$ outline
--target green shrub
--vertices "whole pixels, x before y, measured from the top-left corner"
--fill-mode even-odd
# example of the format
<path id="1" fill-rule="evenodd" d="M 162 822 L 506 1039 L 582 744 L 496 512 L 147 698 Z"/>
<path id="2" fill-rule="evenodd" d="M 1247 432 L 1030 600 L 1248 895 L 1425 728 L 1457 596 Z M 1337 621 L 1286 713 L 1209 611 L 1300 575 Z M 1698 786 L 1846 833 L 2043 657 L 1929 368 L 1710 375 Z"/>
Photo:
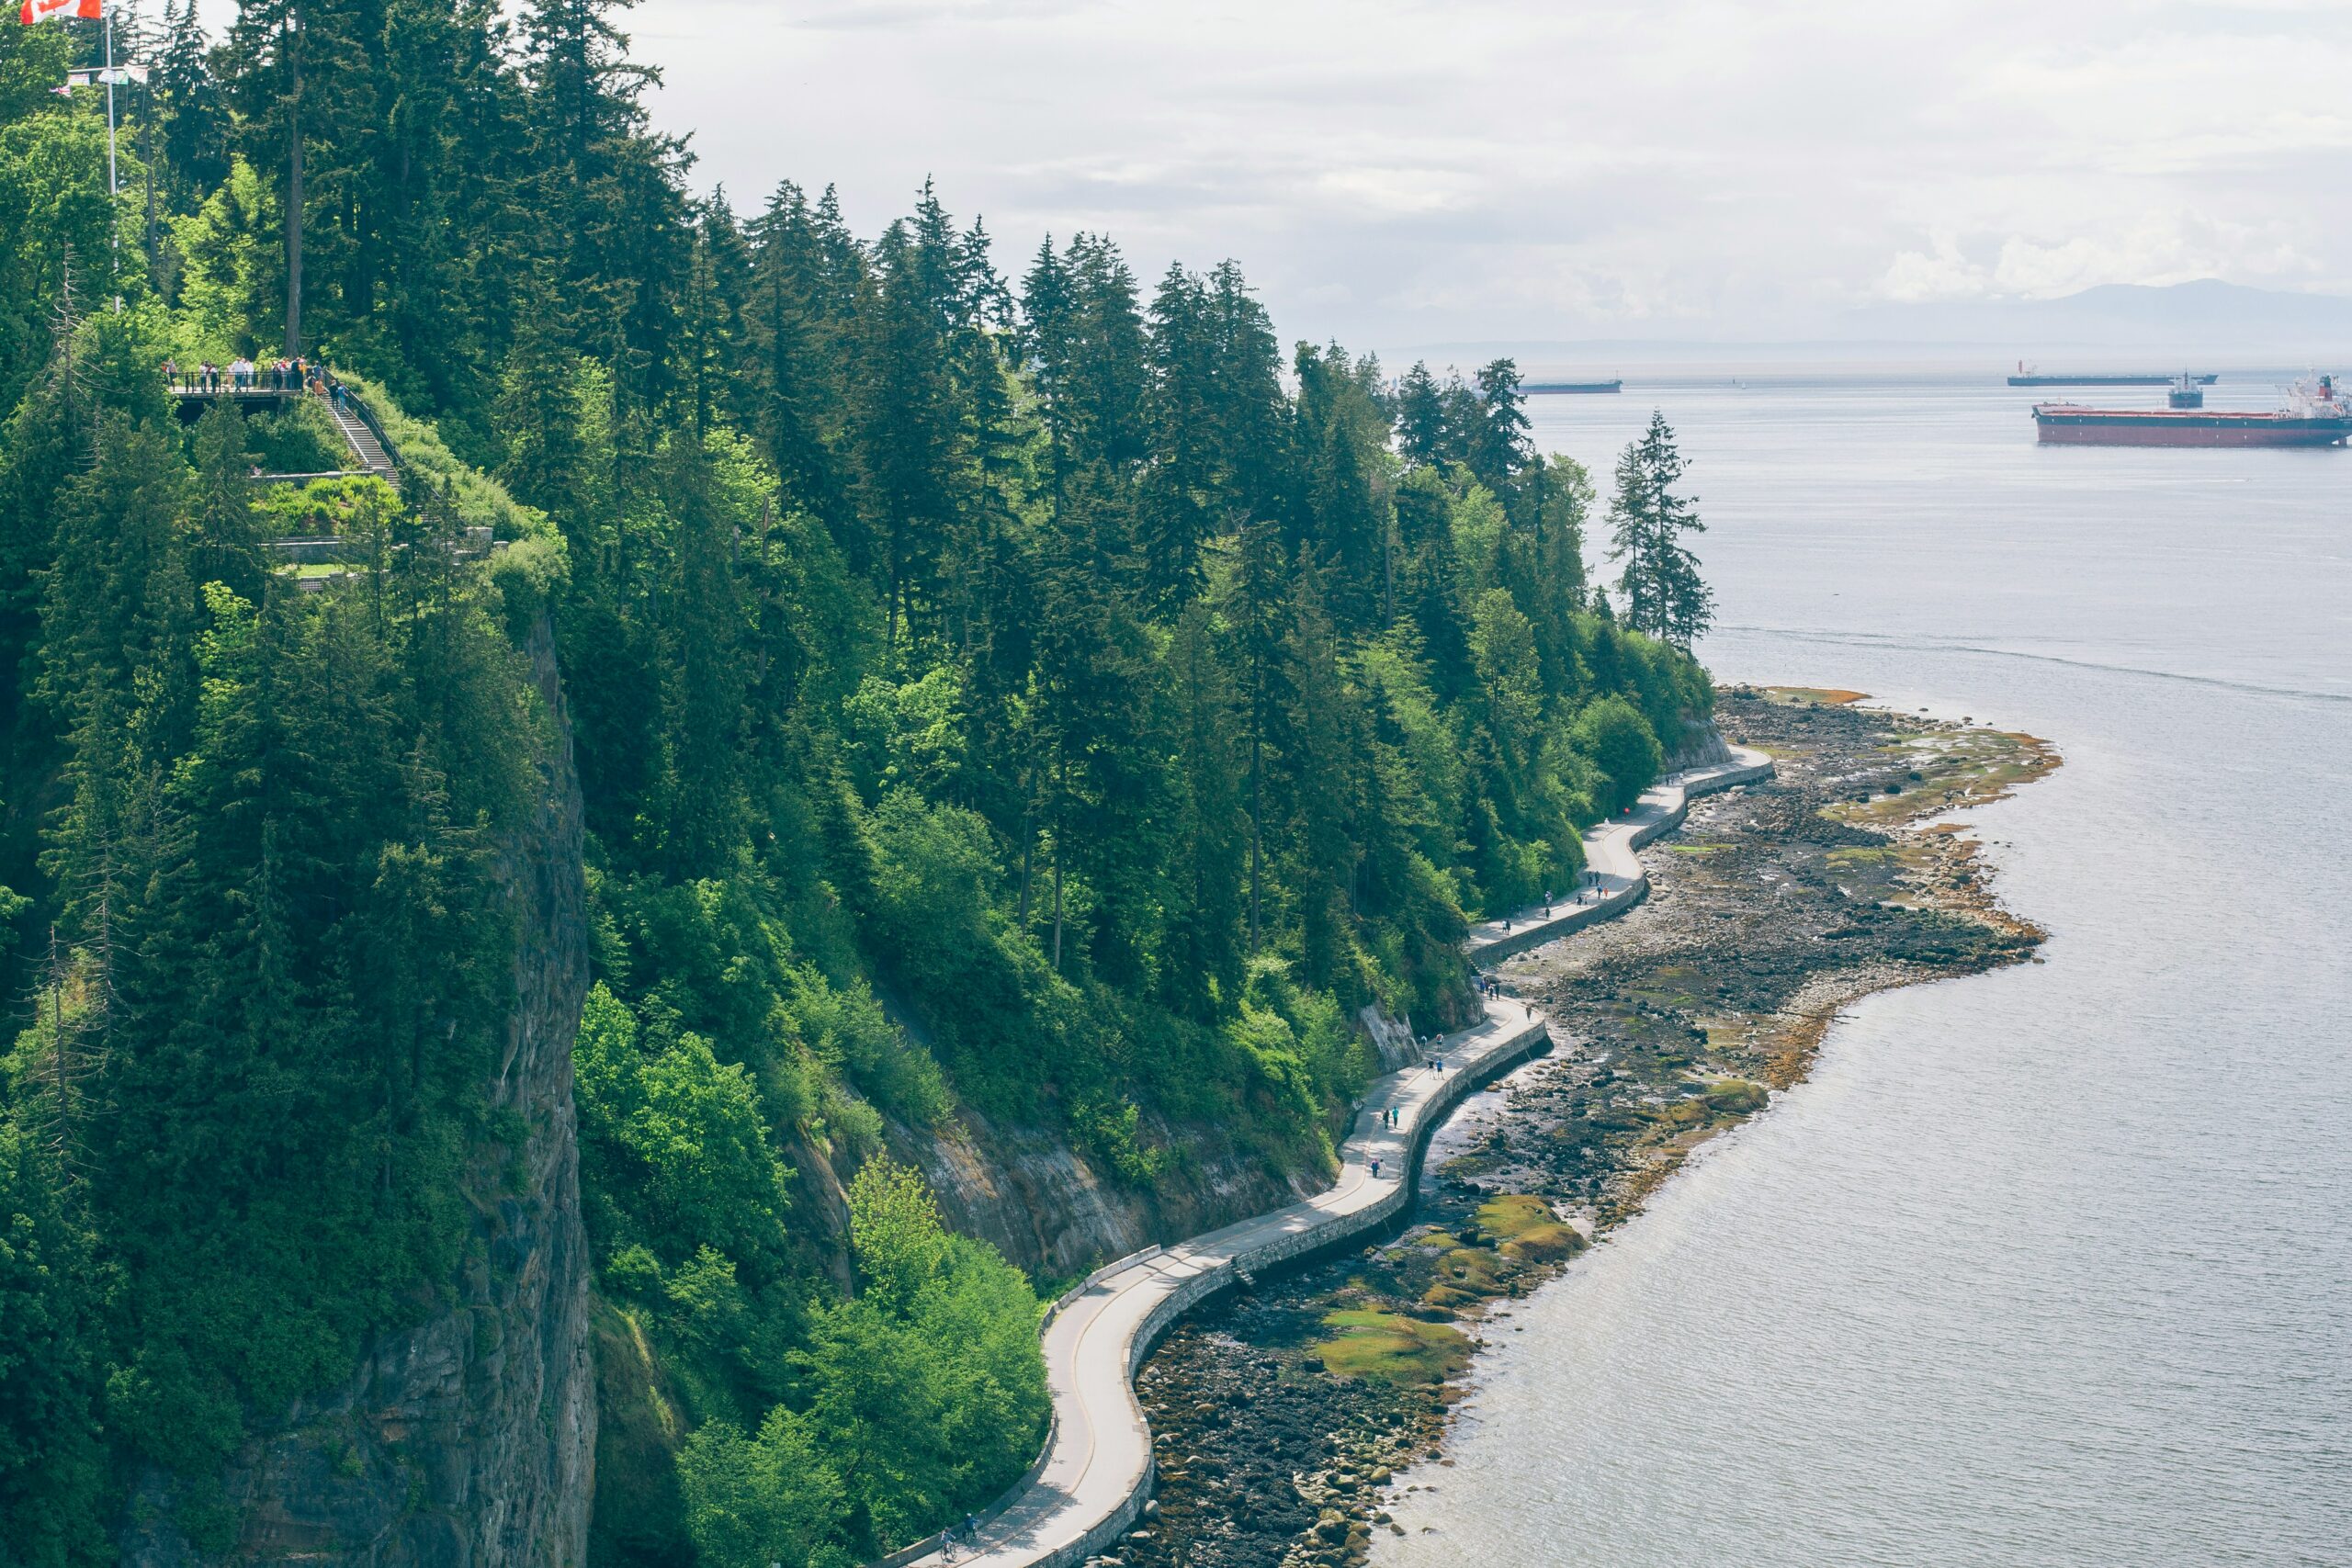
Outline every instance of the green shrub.
<path id="1" fill-rule="evenodd" d="M 845 1563 L 886 1552 L 996 1495 L 1028 1465 L 1042 1439 L 1048 1406 L 1036 1335 L 1041 1305 L 1026 1280 L 987 1246 L 946 1233 L 920 1175 L 878 1158 L 868 1162 L 850 1186 L 851 1239 L 861 1294 L 817 1310 L 795 1360 L 806 1402 L 774 1406 L 751 1438 L 736 1424 L 714 1421 L 695 1433 L 677 1461 L 690 1532 L 702 1561 L 715 1568 Z"/>
<path id="2" fill-rule="evenodd" d="M 1596 698 L 1580 712 L 1570 734 L 1575 746 L 1599 770 L 1603 786 L 1598 802 L 1611 816 L 1633 804 L 1660 775 L 1665 757 L 1657 736 L 1642 713 L 1624 698 L 1612 694 Z"/>
<path id="3" fill-rule="evenodd" d="M 245 439 L 258 467 L 268 473 L 323 473 L 352 470 L 359 466 L 357 458 L 332 418 L 316 399 L 302 397 L 290 400 L 281 413 L 257 412 L 246 420 Z"/>

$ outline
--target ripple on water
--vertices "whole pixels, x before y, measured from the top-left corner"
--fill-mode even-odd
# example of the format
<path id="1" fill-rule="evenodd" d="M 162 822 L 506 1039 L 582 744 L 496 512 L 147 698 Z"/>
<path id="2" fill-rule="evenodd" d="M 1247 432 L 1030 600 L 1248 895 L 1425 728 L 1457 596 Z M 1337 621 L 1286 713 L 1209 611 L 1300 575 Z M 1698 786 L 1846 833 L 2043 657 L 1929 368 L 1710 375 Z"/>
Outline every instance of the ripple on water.
<path id="1" fill-rule="evenodd" d="M 1853 687 L 2050 737 L 2067 758 L 2058 774 L 1982 815 L 2004 900 L 2051 929 L 2045 963 L 1868 998 L 1829 1033 L 1813 1080 L 1692 1162 L 1640 1215 L 1530 1301 L 1484 1359 L 1443 1468 L 1392 1508 L 1408 1535 L 1375 1540 L 1374 1568 L 1488 1564 L 2345 1563 L 2352 1561 L 2352 871 L 2336 816 L 2352 775 L 2352 726 L 2326 693 L 2343 689 L 2341 604 L 2352 600 L 2338 464 L 2267 464 L 2253 454 L 2061 457 L 2017 438 L 2024 401 L 1979 387 L 1818 384 L 1758 397 L 1668 385 L 1623 410 L 1537 408 L 1544 446 L 1605 463 L 1622 422 L 1659 404 L 1681 432 L 1708 522 L 1707 560 L 1730 619 L 1809 629 L 1722 633 L 1703 650 L 1723 678 Z"/>

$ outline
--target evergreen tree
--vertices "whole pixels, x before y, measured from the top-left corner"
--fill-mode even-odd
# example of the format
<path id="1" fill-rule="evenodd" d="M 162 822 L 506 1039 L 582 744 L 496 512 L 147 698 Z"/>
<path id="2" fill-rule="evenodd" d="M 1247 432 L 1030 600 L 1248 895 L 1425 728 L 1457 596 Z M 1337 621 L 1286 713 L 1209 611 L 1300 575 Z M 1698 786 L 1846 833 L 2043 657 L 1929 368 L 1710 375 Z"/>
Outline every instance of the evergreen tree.
<path id="1" fill-rule="evenodd" d="M 151 80 L 165 200 L 171 205 L 193 205 L 228 175 L 229 121 L 208 61 L 210 46 L 198 17 L 196 0 L 165 0 L 162 17 L 163 36 L 152 70 Z"/>
<path id="2" fill-rule="evenodd" d="M 579 400 L 582 364 L 551 318 L 555 289 L 542 277 L 536 292 L 545 310 L 528 313 L 502 368 L 498 396 L 492 409 L 492 427 L 505 452 L 498 475 L 519 498 L 568 517 L 582 512 L 582 411 Z"/>
<path id="3" fill-rule="evenodd" d="M 1686 649 L 1712 624 L 1713 594 L 1700 575 L 1697 558 L 1681 541 L 1683 534 L 1704 531 L 1690 499 L 1674 492 L 1685 470 L 1671 430 L 1657 412 L 1645 431 L 1621 454 L 1615 470 L 1611 515 L 1612 536 L 1611 559 L 1624 561 L 1618 585 L 1624 598 L 1626 625 Z"/>
<path id="4" fill-rule="evenodd" d="M 750 225 L 753 273 L 744 312 L 746 394 L 752 400 L 751 429 L 762 441 L 783 483 L 786 502 L 840 526 L 843 491 L 834 446 L 839 435 L 842 398 L 833 353 L 864 276 L 863 255 L 831 212 L 830 190 L 823 209 L 811 209 L 800 188 L 787 182 L 778 187 L 764 212 Z"/>
<path id="5" fill-rule="evenodd" d="M 1449 457 L 1447 413 L 1443 398 L 1425 362 L 1417 361 L 1401 379 L 1395 396 L 1395 420 L 1399 452 L 1408 466 L 1438 465 Z"/>
<path id="6" fill-rule="evenodd" d="M 1358 632 L 1383 623 L 1393 612 L 1395 598 L 1392 520 L 1383 462 L 1390 430 L 1376 393 L 1380 374 L 1374 358 L 1352 361 L 1336 344 L 1320 353 L 1303 344 L 1297 352 L 1297 442 L 1306 468 L 1302 543 L 1310 541 L 1329 570 L 1324 580 L 1329 608 L 1344 627 Z"/>
<path id="7" fill-rule="evenodd" d="M 1480 368 L 1476 375 L 1477 422 L 1467 433 L 1464 459 L 1479 480 L 1498 496 L 1513 497 L 1519 475 L 1533 458 L 1516 362 L 1501 357 Z"/>
<path id="8" fill-rule="evenodd" d="M 1202 543 L 1225 528 L 1232 501 L 1221 480 L 1218 425 L 1214 402 L 1217 367 L 1206 291 L 1200 278 L 1172 265 L 1156 292 L 1150 312 L 1151 367 L 1146 408 L 1152 459 L 1142 483 L 1142 536 L 1145 581 L 1158 607 L 1164 613 L 1191 595 L 1200 584 Z"/>
<path id="9" fill-rule="evenodd" d="M 1108 237 L 1080 233 L 1073 238 L 1068 253 L 1068 267 L 1080 335 L 1070 370 L 1070 399 L 1082 417 L 1081 457 L 1104 464 L 1114 476 L 1125 477 L 1148 456 L 1143 414 L 1148 391 L 1148 351 L 1135 276 Z"/>
<path id="10" fill-rule="evenodd" d="M 1337 987 L 1345 1002 L 1357 999 L 1343 956 L 1352 942 L 1351 907 L 1358 852 L 1351 823 L 1353 761 L 1361 748 L 1355 722 L 1359 705 L 1340 670 L 1338 633 L 1325 609 L 1320 574 L 1311 551 L 1303 554 L 1290 600 L 1292 611 L 1282 650 L 1280 714 L 1284 793 L 1291 816 L 1294 864 L 1286 879 L 1296 891 L 1303 980 L 1317 988 Z"/>
<path id="11" fill-rule="evenodd" d="M 1169 945 L 1161 991 L 1172 1011 L 1200 1022 L 1210 1022 L 1240 994 L 1243 966 L 1244 845 L 1250 830 L 1245 780 L 1231 764 L 1242 749 L 1244 716 L 1231 671 L 1219 655 L 1209 607 L 1197 600 L 1188 606 L 1172 629 L 1167 658 L 1177 751 L 1178 825 L 1170 882 Z"/>
<path id="12" fill-rule="evenodd" d="M 367 152 L 355 133 L 369 118 L 375 90 L 366 48 L 367 18 L 356 0 L 251 0 L 242 5 L 224 50 L 226 82 L 256 165 L 272 171 L 283 220 L 284 310 L 280 350 L 293 355 L 311 346 L 302 322 L 308 263 L 318 247 L 309 229 L 311 204 L 322 189 L 356 176 Z M 328 237 L 328 254 L 351 237 L 347 231 Z M 323 166 L 311 156 L 314 142 L 331 152 Z"/>

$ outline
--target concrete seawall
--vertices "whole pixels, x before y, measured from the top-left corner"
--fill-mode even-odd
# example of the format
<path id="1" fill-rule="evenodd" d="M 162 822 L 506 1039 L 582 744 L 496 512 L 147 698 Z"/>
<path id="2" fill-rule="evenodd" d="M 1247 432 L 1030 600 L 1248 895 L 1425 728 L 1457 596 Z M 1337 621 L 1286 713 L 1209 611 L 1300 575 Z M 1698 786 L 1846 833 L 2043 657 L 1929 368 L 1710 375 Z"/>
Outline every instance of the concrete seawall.
<path id="1" fill-rule="evenodd" d="M 1462 1098 L 1549 1045 L 1544 1016 L 1512 998 L 1488 1000 L 1481 1022 L 1430 1047 L 1446 1070 L 1416 1064 L 1374 1081 L 1343 1144 L 1339 1180 L 1321 1195 L 1168 1247 L 1152 1247 L 1099 1269 L 1053 1304 L 1041 1328 L 1053 1418 L 1044 1450 L 1031 1471 L 981 1520 L 978 1541 L 952 1561 L 997 1568 L 1068 1568 L 1109 1547 L 1140 1517 L 1155 1474 L 1150 1432 L 1134 1391 L 1134 1377 L 1158 1339 L 1187 1312 L 1227 1287 L 1350 1240 L 1396 1218 L 1409 1207 L 1427 1138 Z M 1652 787 L 1631 811 L 1586 835 L 1590 886 L 1583 901 L 1540 906 L 1472 929 L 1464 949 L 1475 963 L 1491 963 L 1634 908 L 1648 891 L 1637 849 L 1682 822 L 1689 798 L 1769 777 L 1773 764 L 1760 752 L 1736 750 L 1730 764 L 1690 770 Z M 884 1559 L 879 1568 L 947 1562 L 935 1536 Z"/>
<path id="2" fill-rule="evenodd" d="M 1770 778 L 1773 763 L 1760 752 L 1734 748 L 1732 763 L 1697 770 L 1672 777 L 1645 793 L 1633 812 L 1596 827 L 1584 839 L 1591 889 L 1549 906 L 1532 905 L 1505 919 L 1484 922 L 1473 928 L 1464 948 L 1475 964 L 1488 964 L 1544 944 L 1623 912 L 1646 897 L 1649 884 L 1635 852 L 1684 821 L 1690 799 Z M 1651 812 L 1644 809 L 1656 796 L 1672 795 L 1674 799 Z"/>

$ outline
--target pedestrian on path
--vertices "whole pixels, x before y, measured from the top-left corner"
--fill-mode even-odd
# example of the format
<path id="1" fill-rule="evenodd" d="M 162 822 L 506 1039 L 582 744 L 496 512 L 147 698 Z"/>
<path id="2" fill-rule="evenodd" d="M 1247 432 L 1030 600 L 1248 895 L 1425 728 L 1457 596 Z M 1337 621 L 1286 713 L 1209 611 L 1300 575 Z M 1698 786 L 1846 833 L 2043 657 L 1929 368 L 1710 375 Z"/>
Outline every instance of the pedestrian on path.
<path id="1" fill-rule="evenodd" d="M 1377 1156 L 1374 1156 L 1370 1162 L 1370 1173 L 1374 1179 L 1379 1179 L 1381 1172 L 1381 1159 Z"/>

